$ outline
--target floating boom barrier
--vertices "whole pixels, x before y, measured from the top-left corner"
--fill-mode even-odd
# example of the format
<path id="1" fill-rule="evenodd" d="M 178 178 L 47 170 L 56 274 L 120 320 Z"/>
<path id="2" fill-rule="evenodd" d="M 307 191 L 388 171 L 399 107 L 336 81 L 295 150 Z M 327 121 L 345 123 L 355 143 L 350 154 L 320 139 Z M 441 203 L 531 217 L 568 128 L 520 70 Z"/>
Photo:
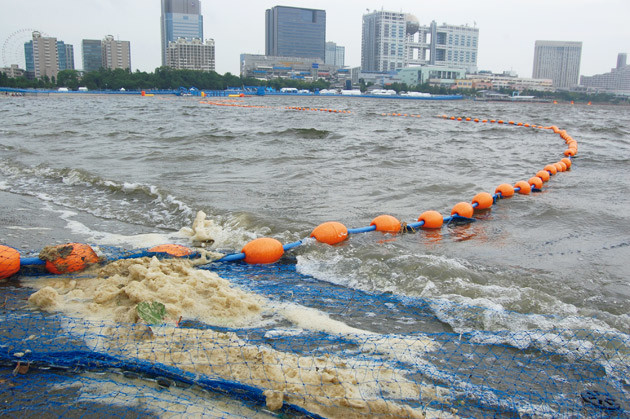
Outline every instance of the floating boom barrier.
<path id="1" fill-rule="evenodd" d="M 404 232 L 414 232 L 419 229 L 439 229 L 451 223 L 467 223 L 475 221 L 474 212 L 489 209 L 501 199 L 510 198 L 516 194 L 525 195 L 542 190 L 543 184 L 549 181 L 552 176 L 571 169 L 572 159 L 578 152 L 577 142 L 565 131 L 555 126 L 544 126 L 520 122 L 439 115 L 445 120 L 506 125 L 538 129 L 551 130 L 565 141 L 567 148 L 563 153 L 565 157 L 556 162 L 546 165 L 527 181 L 521 180 L 514 184 L 506 183 L 498 185 L 493 194 L 481 192 L 474 196 L 470 203 L 462 201 L 454 205 L 449 216 L 444 217 L 440 212 L 433 210 L 424 211 L 414 223 L 403 223 L 392 215 L 382 214 L 373 219 L 369 226 L 354 228 L 348 228 L 342 223 L 335 221 L 324 222 L 315 228 L 308 238 L 313 238 L 319 242 L 334 245 L 348 239 L 350 235 L 375 231 L 392 234 Z M 22 258 L 17 250 L 0 244 L 0 279 L 7 278 L 17 273 L 21 266 L 36 265 L 44 265 L 47 271 L 55 274 L 68 273 L 82 270 L 91 264 L 99 262 L 99 258 L 91 247 L 86 244 L 71 243 L 52 247 L 50 254 L 34 258 Z M 305 239 L 283 245 L 279 240 L 268 237 L 253 239 L 245 245 L 240 252 L 226 255 L 214 262 L 224 262 L 243 261 L 249 264 L 267 264 L 277 262 L 287 251 L 303 244 Z M 180 257 L 195 257 L 199 254 L 184 246 L 178 245 L 161 245 L 127 257 L 155 256 Z M 291 110 L 321 110 L 312 108 L 286 107 Z M 382 114 L 386 116 L 407 116 L 407 114 Z"/>

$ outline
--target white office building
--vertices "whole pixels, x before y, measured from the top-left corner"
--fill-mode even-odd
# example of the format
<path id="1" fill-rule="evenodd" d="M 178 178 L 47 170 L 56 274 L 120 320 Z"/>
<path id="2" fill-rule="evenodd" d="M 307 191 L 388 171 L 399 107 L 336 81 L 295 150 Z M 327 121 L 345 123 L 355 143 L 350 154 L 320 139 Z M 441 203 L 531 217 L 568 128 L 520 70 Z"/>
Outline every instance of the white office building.
<path id="1" fill-rule="evenodd" d="M 554 88 L 567 89 L 577 86 L 579 79 L 582 42 L 550 41 L 542 41 L 540 40 L 535 42 L 535 46 L 533 72 L 532 78 L 537 79 L 552 79 Z"/>

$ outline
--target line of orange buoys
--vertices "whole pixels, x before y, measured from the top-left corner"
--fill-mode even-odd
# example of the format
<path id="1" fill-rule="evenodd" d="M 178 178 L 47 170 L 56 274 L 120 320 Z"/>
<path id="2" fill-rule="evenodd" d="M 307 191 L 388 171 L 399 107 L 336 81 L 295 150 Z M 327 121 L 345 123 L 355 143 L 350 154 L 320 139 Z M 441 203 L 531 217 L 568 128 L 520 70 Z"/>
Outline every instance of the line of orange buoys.
<path id="1" fill-rule="evenodd" d="M 283 108 L 287 110 L 308 111 L 317 111 L 321 112 L 338 113 L 351 113 L 351 111 L 346 110 L 342 110 L 323 108 L 298 107 L 285 107 Z"/>
<path id="2" fill-rule="evenodd" d="M 349 229 L 341 223 L 334 221 L 325 222 L 316 227 L 309 236 L 320 242 L 332 245 L 344 241 L 352 234 L 374 231 L 392 234 L 419 229 L 439 229 L 446 223 L 457 221 L 471 222 L 476 211 L 486 210 L 490 208 L 500 199 L 512 197 L 515 193 L 526 195 L 542 189 L 544 183 L 548 182 L 552 176 L 570 169 L 572 165 L 572 158 L 578 153 L 578 143 L 566 131 L 554 126 L 548 126 L 496 119 L 485 119 L 440 115 L 445 120 L 518 126 L 552 131 L 563 139 L 567 146 L 563 153 L 565 157 L 546 165 L 527 181 L 521 180 L 513 184 L 505 183 L 498 185 L 493 194 L 481 192 L 474 196 L 470 202 L 460 202 L 453 206 L 449 216 L 443 217 L 440 212 L 432 210 L 423 212 L 415 223 L 405 224 L 393 216 L 385 214 L 377 216 L 367 227 Z M 302 244 L 302 240 L 284 245 L 278 240 L 271 238 L 258 238 L 247 243 L 239 253 L 224 256 L 218 261 L 230 261 L 243 260 L 247 263 L 254 264 L 274 263 L 280 259 L 285 251 Z M 43 264 L 44 262 L 36 258 L 21 260 L 17 250 L 5 246 L 0 246 L 0 279 L 10 276 L 17 272 L 21 264 Z M 199 103 L 221 106 L 252 108 L 282 108 L 248 105 L 233 100 L 203 101 Z M 165 245 L 157 251 L 175 256 L 189 255 L 194 251 L 179 245 Z M 287 110 L 314 111 L 333 113 L 350 113 L 350 111 L 342 111 L 331 109 L 300 107 L 283 107 Z M 388 113 L 381 116 L 412 117 L 419 117 L 419 115 L 394 113 Z M 68 264 L 64 259 L 56 264 L 62 267 L 58 272 L 68 272 L 67 268 Z M 72 270 L 82 269 L 85 265 L 78 263 L 72 266 Z M 81 247 L 88 245 L 77 245 L 77 249 L 85 249 Z M 81 252 L 79 258 L 85 258 Z M 182 248 L 186 250 L 182 255 Z M 49 268 L 50 272 L 57 272 Z"/>
<path id="3" fill-rule="evenodd" d="M 381 116 L 385 116 L 402 117 L 412 117 L 419 118 L 422 116 L 418 114 L 410 114 L 392 113 L 381 113 Z"/>

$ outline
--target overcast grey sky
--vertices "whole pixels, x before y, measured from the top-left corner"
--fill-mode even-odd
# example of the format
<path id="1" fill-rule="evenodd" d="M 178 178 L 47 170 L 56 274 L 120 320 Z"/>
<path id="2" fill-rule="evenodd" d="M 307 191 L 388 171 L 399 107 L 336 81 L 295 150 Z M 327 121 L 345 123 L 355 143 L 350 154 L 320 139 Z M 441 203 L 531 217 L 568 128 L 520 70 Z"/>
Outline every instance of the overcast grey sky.
<path id="1" fill-rule="evenodd" d="M 630 0 L 395 0 L 389 1 L 319 0 L 269 1 L 265 0 L 201 0 L 205 38 L 214 38 L 216 43 L 216 72 L 239 74 L 239 54 L 244 53 L 264 54 L 264 18 L 266 9 L 278 5 L 323 9 L 327 14 L 327 40 L 346 47 L 346 66 L 360 66 L 362 15 L 369 9 L 400 11 L 415 15 L 423 26 L 432 22 L 475 26 L 480 29 L 478 69 L 496 72 L 513 70 L 523 77 L 531 77 L 535 40 L 583 41 L 581 68 L 581 76 L 607 72 L 615 66 L 618 52 L 630 52 Z M 24 29 L 35 29 L 75 46 L 75 68 L 82 68 L 81 39 L 100 39 L 108 34 L 131 42 L 132 69 L 151 72 L 160 65 L 160 0 L 0 0 L 0 41 L 3 47 L 2 65 L 23 61 L 23 42 L 30 39 L 30 32 Z"/>

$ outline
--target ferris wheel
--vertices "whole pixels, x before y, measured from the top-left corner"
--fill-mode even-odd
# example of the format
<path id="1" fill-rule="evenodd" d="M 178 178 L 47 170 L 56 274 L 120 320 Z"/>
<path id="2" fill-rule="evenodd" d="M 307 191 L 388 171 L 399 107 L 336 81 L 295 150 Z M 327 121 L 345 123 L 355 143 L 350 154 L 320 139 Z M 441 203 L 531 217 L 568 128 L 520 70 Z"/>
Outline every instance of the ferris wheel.
<path id="1" fill-rule="evenodd" d="M 25 28 L 14 31 L 4 41 L 2 47 L 2 58 L 1 67 L 8 67 L 12 64 L 17 64 L 21 68 L 25 68 L 24 43 L 32 39 L 32 33 L 36 31 L 40 32 L 44 36 L 48 36 L 47 34 L 39 30 L 30 28 Z"/>

